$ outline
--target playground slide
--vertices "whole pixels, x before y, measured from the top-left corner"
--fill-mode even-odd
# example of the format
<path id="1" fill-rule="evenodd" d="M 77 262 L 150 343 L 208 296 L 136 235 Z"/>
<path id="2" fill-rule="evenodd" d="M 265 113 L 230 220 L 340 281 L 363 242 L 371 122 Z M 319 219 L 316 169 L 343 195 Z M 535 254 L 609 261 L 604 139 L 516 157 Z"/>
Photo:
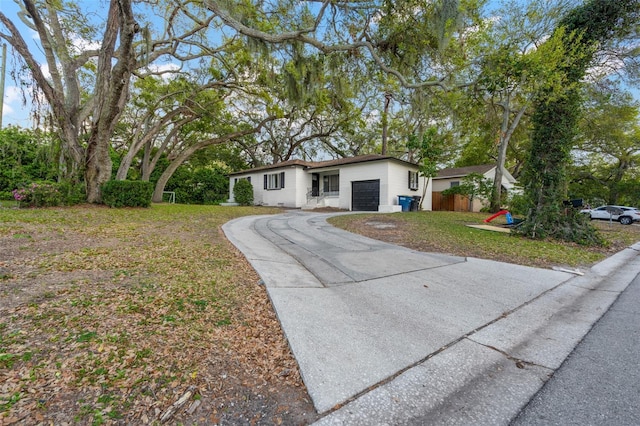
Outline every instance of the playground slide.
<path id="1" fill-rule="evenodd" d="M 505 210 L 501 210 L 491 216 L 483 220 L 483 222 L 488 223 L 495 219 L 496 218 L 502 215 L 508 215 L 507 218 L 508 219 L 509 219 L 511 215 L 510 215 L 509 211 Z M 510 223 L 509 220 L 506 222 Z"/>

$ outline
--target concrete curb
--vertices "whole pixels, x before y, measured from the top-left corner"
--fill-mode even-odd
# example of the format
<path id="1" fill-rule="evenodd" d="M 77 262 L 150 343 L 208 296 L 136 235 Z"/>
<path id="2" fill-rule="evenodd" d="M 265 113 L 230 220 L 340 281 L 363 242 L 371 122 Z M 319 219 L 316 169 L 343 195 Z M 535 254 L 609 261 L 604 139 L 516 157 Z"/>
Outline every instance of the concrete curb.
<path id="1" fill-rule="evenodd" d="M 320 419 L 315 425 L 407 425 L 420 424 L 485 425 L 508 424 L 540 389 L 592 327 L 640 272 L 640 242 L 591 267 L 587 274 L 564 282 L 495 322 L 467 336 L 427 360 Z"/>

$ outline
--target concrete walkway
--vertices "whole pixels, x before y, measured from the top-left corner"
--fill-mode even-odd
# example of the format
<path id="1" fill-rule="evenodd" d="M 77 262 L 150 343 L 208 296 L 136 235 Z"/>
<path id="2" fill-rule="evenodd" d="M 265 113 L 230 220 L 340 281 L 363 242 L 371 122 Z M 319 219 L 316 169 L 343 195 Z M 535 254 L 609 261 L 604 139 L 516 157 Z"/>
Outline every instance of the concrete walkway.
<path id="1" fill-rule="evenodd" d="M 323 425 L 364 424 L 507 424 L 559 366 L 582 337 L 640 271 L 640 245 L 625 250 L 581 275 L 477 259 L 418 252 L 339 230 L 326 223 L 327 214 L 294 211 L 282 215 L 243 217 L 222 226 L 229 240 L 242 251 L 263 280 L 317 411 L 326 415 L 317 423 Z"/>

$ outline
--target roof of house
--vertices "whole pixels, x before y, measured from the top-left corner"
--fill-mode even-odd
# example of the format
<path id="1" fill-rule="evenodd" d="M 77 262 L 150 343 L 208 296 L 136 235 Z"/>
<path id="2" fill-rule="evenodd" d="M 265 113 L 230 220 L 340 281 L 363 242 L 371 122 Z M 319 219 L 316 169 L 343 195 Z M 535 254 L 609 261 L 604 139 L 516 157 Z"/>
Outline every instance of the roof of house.
<path id="1" fill-rule="evenodd" d="M 480 165 L 463 167 L 442 169 L 438 173 L 433 179 L 442 179 L 460 177 L 464 177 L 472 173 L 484 174 L 497 166 L 494 164 L 486 164 L 484 165 Z"/>
<path id="2" fill-rule="evenodd" d="M 294 166 L 307 167 L 312 163 L 305 161 L 296 159 L 294 160 L 290 160 L 271 165 L 262 166 L 230 173 L 230 175 L 242 174 L 264 170 L 268 170 L 287 167 Z"/>
<path id="3" fill-rule="evenodd" d="M 296 159 L 286 161 L 271 165 L 263 166 L 231 173 L 229 175 L 235 175 L 248 173 L 265 170 L 269 170 L 287 167 L 293 167 L 298 166 L 307 169 L 315 169 L 361 163 L 374 161 L 389 160 L 397 161 L 411 165 L 415 164 L 390 156 L 375 154 L 368 154 L 359 156 L 336 159 L 316 162 L 306 161 Z"/>

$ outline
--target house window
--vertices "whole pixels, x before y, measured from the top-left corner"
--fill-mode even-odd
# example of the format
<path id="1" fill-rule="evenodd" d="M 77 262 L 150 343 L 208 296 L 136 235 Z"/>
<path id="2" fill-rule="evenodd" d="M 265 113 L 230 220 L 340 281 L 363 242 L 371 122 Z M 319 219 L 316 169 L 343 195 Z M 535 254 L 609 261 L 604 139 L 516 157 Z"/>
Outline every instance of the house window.
<path id="1" fill-rule="evenodd" d="M 339 175 L 324 175 L 323 178 L 323 191 L 325 195 L 339 195 Z"/>
<path id="2" fill-rule="evenodd" d="M 450 182 L 450 188 L 451 188 L 455 187 L 460 186 L 460 182 L 458 181 L 454 181 Z"/>
<path id="3" fill-rule="evenodd" d="M 283 171 L 279 173 L 267 174 L 264 175 L 264 190 L 276 190 L 281 189 L 285 187 L 285 175 Z"/>
<path id="4" fill-rule="evenodd" d="M 411 190 L 418 190 L 419 186 L 418 176 L 418 172 L 409 170 L 408 173 L 408 188 Z"/>

